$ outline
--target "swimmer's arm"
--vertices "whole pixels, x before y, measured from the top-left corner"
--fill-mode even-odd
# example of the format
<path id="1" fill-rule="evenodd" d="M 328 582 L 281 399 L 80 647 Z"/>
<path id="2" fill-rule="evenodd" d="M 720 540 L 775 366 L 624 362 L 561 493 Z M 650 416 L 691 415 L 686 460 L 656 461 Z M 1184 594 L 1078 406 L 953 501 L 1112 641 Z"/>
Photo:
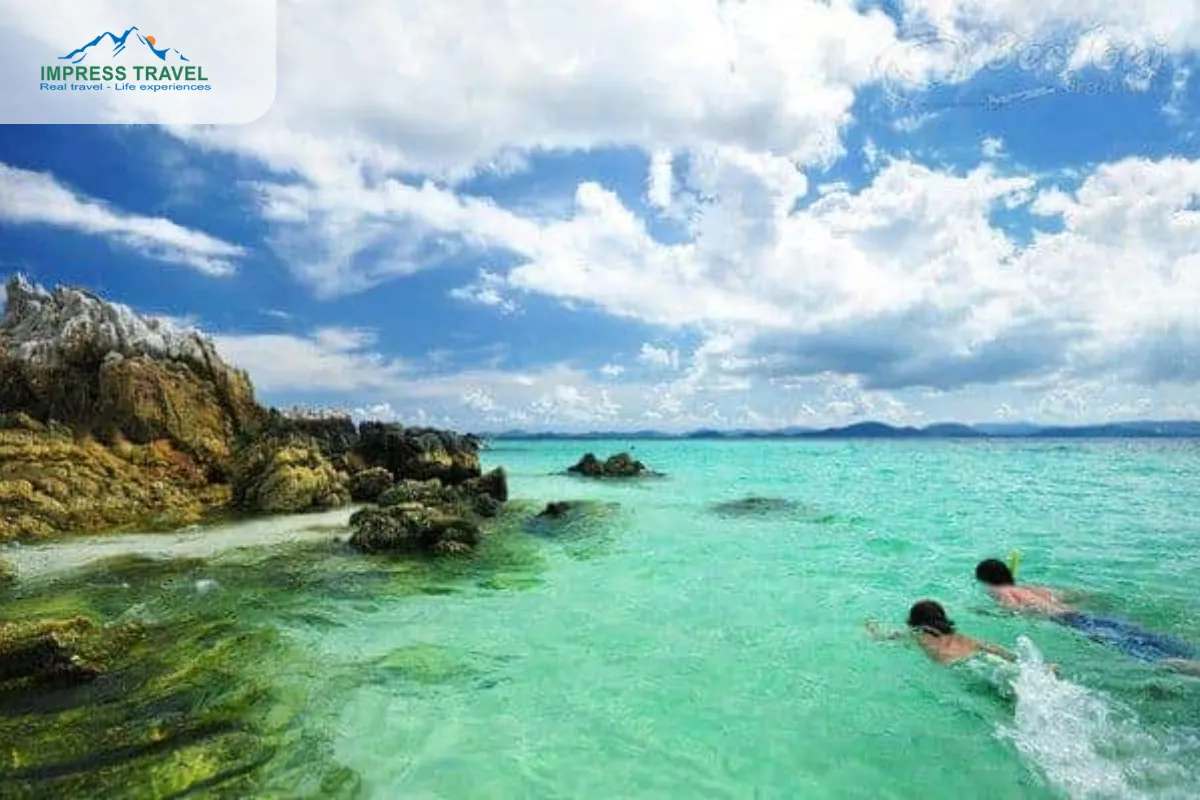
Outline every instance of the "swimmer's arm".
<path id="1" fill-rule="evenodd" d="M 986 652 L 996 655 L 1010 662 L 1017 662 L 1017 657 L 1013 653 L 1003 648 L 988 642 L 978 641 L 977 643 L 980 648 Z"/>
<path id="2" fill-rule="evenodd" d="M 877 623 L 873 620 L 868 619 L 865 623 L 866 630 L 871 637 L 876 640 L 894 640 L 908 637 L 908 631 L 897 631 L 883 632 L 879 630 Z"/>

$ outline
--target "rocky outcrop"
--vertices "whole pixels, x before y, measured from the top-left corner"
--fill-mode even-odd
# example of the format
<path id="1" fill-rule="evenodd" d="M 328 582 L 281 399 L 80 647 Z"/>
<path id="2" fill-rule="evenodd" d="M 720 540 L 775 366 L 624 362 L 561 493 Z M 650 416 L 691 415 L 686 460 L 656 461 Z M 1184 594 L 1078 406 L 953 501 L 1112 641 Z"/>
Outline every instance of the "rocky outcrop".
<path id="1" fill-rule="evenodd" d="M 66 532 L 93 532 L 125 527 L 171 527 L 197 521 L 205 511 L 228 502 L 233 457 L 240 440 L 253 435 L 267 415 L 257 403 L 247 374 L 224 363 L 208 338 L 160 320 L 139 316 L 123 305 L 107 302 L 85 290 L 61 286 L 49 292 L 17 275 L 6 284 L 7 301 L 0 332 L 0 540 L 32 538 Z"/>
<path id="2" fill-rule="evenodd" d="M 369 507 L 355 512 L 350 521 L 353 532 L 349 540 L 351 547 L 366 553 L 399 553 L 437 555 L 469 553 L 480 541 L 481 533 L 479 525 L 468 518 L 415 502 L 406 502 L 394 505 Z"/>
<path id="3" fill-rule="evenodd" d="M 349 544 L 362 552 L 416 552 L 432 555 L 443 555 L 470 552 L 480 541 L 482 520 L 499 515 L 508 496 L 507 479 L 503 468 L 496 468 L 485 475 L 449 486 L 438 479 L 401 481 L 379 495 L 377 505 L 355 512 L 350 521 L 353 532 Z"/>
<path id="4" fill-rule="evenodd" d="M 389 471 L 381 467 L 372 467 L 360 471 L 350 476 L 349 487 L 351 499 L 355 502 L 375 502 L 386 492 L 394 486 L 395 482 L 394 478 Z"/>
<path id="5" fill-rule="evenodd" d="M 473 435 L 424 427 L 407 427 L 401 424 L 369 421 L 356 425 L 349 415 L 307 415 L 297 412 L 286 414 L 271 410 L 265 430 L 272 436 L 301 436 L 311 438 L 335 467 L 352 475 L 367 469 L 385 469 L 396 480 L 438 480 L 447 485 L 456 485 L 480 476 L 479 439 Z"/>
<path id="6" fill-rule="evenodd" d="M 429 507 L 453 506 L 477 517 L 494 515 L 508 496 L 503 472 L 481 475 L 478 438 L 449 431 L 377 422 L 356 423 L 347 415 L 285 414 L 259 406 L 247 374 L 223 362 L 210 339 L 165 321 L 138 315 L 124 305 L 108 302 L 81 288 L 59 287 L 49 292 L 17 275 L 8 282 L 6 311 L 0 322 L 0 541 L 122 529 L 160 529 L 193 523 L 231 502 L 243 510 L 282 513 L 334 507 L 350 501 L 371 502 L 403 481 L 435 481 L 456 499 Z"/>
<path id="7" fill-rule="evenodd" d="M 7 306 L 0 324 L 0 412 L 22 411 L 42 422 L 54 420 L 107 441 L 118 434 L 137 445 L 167 439 L 177 451 L 190 456 L 218 482 L 228 473 L 237 436 L 261 425 L 265 417 L 246 373 L 223 362 L 211 341 L 195 331 L 184 330 L 162 320 L 140 316 L 124 305 L 108 302 L 82 289 L 61 287 L 49 292 L 16 275 L 7 283 Z"/>
<path id="8" fill-rule="evenodd" d="M 116 529 L 135 524 L 150 529 L 177 527 L 198 521 L 206 509 L 225 504 L 230 497 L 228 486 L 209 483 L 204 472 L 189 455 L 178 452 L 169 440 L 158 440 L 140 446 L 118 437 L 109 447 L 88 436 L 77 437 L 62 425 L 44 425 L 23 414 L 0 415 L 0 541 L 39 539 L 63 532 L 78 533 Z"/>
<path id="9" fill-rule="evenodd" d="M 574 465 L 566 469 L 568 473 L 594 478 L 624 478 L 650 476 L 656 474 L 651 471 L 640 461 L 633 458 L 629 453 L 623 452 L 613 455 L 602 461 L 592 453 L 588 452 Z"/>
<path id="10" fill-rule="evenodd" d="M 357 471 L 362 465 L 355 466 L 352 455 L 359 443 L 359 428 L 348 414 L 311 414 L 297 408 L 286 413 L 271 408 L 265 429 L 270 436 L 299 436 L 308 438 L 317 443 L 323 455 L 338 468 L 347 472 Z"/>
<path id="11" fill-rule="evenodd" d="M 233 503 L 246 510 L 273 513 L 293 513 L 334 508 L 344 505 L 351 499 L 346 476 L 334 468 L 314 440 L 299 437 L 262 439 L 240 450 L 235 461 L 232 490 Z"/>
<path id="12" fill-rule="evenodd" d="M 359 426 L 359 440 L 355 451 L 367 466 L 378 466 L 387 469 L 398 479 L 424 480 L 437 479 L 447 485 L 455 485 L 480 476 L 479 441 L 476 437 L 445 430 L 426 428 L 408 428 L 395 423 L 365 422 Z"/>

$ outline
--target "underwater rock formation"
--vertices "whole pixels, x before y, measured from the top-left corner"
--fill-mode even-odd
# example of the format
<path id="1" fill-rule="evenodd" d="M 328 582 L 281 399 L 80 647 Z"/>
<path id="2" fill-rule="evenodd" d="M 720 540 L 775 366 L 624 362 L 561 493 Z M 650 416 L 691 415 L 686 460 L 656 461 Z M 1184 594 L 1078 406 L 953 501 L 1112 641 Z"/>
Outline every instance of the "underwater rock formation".
<path id="1" fill-rule="evenodd" d="M 787 512 L 801 507 L 800 505 L 790 500 L 774 497 L 748 496 L 738 499 L 716 503 L 710 508 L 714 513 L 725 516 L 740 516 Z"/>
<path id="2" fill-rule="evenodd" d="M 613 455 L 602 461 L 589 451 L 574 465 L 567 468 L 567 472 L 593 478 L 624 478 L 648 476 L 658 474 L 651 471 L 641 461 L 634 459 L 628 452 L 623 452 Z"/>
<path id="3" fill-rule="evenodd" d="M 121 640 L 137 634 L 137 627 L 128 625 L 109 631 L 87 617 L 77 616 L 72 618 L 0 623 L 0 686 L 6 690 L 23 686 L 65 686 L 91 681 L 101 674 L 106 653 L 122 646 Z"/>

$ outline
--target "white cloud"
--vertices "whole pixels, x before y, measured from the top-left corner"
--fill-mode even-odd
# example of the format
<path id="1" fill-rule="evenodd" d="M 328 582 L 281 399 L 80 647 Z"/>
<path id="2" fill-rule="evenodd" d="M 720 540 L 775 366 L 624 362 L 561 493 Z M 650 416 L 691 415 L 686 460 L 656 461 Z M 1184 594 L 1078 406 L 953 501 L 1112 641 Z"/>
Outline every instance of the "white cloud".
<path id="1" fill-rule="evenodd" d="M 1156 409 L 1187 407 L 1177 388 L 1196 377 L 1197 229 L 1197 162 L 1130 160 L 1098 167 L 1059 192 L 1041 177 L 1003 172 L 995 164 L 953 172 L 884 154 L 870 138 L 862 147 L 872 179 L 860 188 L 832 183 L 810 193 L 810 174 L 842 155 L 844 133 L 864 86 L 917 87 L 960 81 L 1003 60 L 1036 82 L 1056 81 L 1069 64 L 1097 63 L 1128 41 L 1174 54 L 1200 45 L 1191 0 L 1116 3 L 1106 0 L 909 0 L 901 5 L 912 28 L 932 22 L 934 37 L 900 39 L 890 19 L 849 0 L 769 0 L 700 4 L 687 0 L 505 4 L 469 0 L 449 3 L 289 3 L 280 8 L 280 93 L 270 114 L 250 126 L 172 129 L 182 142 L 251 157 L 270 172 L 252 187 L 273 248 L 318 297 L 335 297 L 472 257 L 489 266 L 453 297 L 511 313 L 528 293 L 658 327 L 664 341 L 685 327 L 704 339 L 691 354 L 655 349 L 650 362 L 677 369 L 660 382 L 622 381 L 618 364 L 589 370 L 574 364 L 507 373 L 497 365 L 435 374 L 380 356 L 362 330 L 221 337 L 267 392 L 362 392 L 397 414 L 453 415 L 495 424 L 594 424 L 651 419 L 683 425 L 754 419 L 820 424 L 868 414 L 913 421 L 949 409 L 986 419 L 1000 406 L 1019 414 L 1140 409 L 1141 384 L 1158 382 Z M 561 209 L 467 195 L 464 178 L 524 170 L 532 156 L 625 147 L 645 153 L 644 202 L 683 231 L 668 242 L 656 237 L 614 186 L 585 180 Z M 1045 215 L 1063 229 L 1025 239 L 994 220 L 996 209 Z M 893 128 L 911 132 L 939 118 L 920 107 L 896 113 Z M 394 56 L 346 43 L 369 30 Z M 1132 80 L 1139 64 L 1127 55 L 1114 69 Z M 985 160 L 1000 156 L 999 139 L 979 144 Z M 1048 61 L 1058 37 L 1063 64 Z"/>
<path id="2" fill-rule="evenodd" d="M 985 158 L 994 159 L 1003 154 L 1004 150 L 1004 144 L 1002 139 L 998 137 L 985 137 L 981 143 L 981 152 Z"/>
<path id="3" fill-rule="evenodd" d="M 645 342 L 641 347 L 638 358 L 640 362 L 653 367 L 675 369 L 679 367 L 679 354 L 677 350 L 657 347 Z"/>
<path id="4" fill-rule="evenodd" d="M 148 258 L 183 265 L 212 276 L 226 276 L 235 273 L 234 260 L 246 254 L 243 248 L 195 230 L 183 227 L 165 218 L 141 216 L 114 209 L 103 201 L 83 195 L 60 183 L 52 175 L 0 164 L 0 220 L 18 224 L 45 224 L 105 238 L 115 243 L 132 249 Z"/>
<path id="5" fill-rule="evenodd" d="M 515 313 L 518 309 L 517 304 L 509 298 L 503 297 L 504 280 L 500 274 L 484 269 L 479 272 L 478 278 L 474 283 L 453 289 L 449 293 L 451 297 L 466 302 L 495 308 L 505 314 Z"/>
<path id="6" fill-rule="evenodd" d="M 610 363 L 606 363 L 599 368 L 599 372 L 606 377 L 611 378 L 617 378 L 625 372 L 625 368 L 620 365 Z"/>
<path id="7" fill-rule="evenodd" d="M 650 166 L 647 182 L 647 200 L 651 205 L 660 209 L 665 209 L 671 204 L 673 185 L 673 154 L 668 150 L 656 150 L 651 157 Z"/>
<path id="8" fill-rule="evenodd" d="M 330 327 L 317 330 L 303 337 L 286 334 L 220 334 L 212 336 L 221 355 L 235 365 L 248 370 L 257 389 L 268 393 L 294 392 L 298 393 L 391 391 L 404 384 L 409 368 L 401 361 L 386 357 L 370 349 L 376 339 L 370 332 L 359 329 Z"/>

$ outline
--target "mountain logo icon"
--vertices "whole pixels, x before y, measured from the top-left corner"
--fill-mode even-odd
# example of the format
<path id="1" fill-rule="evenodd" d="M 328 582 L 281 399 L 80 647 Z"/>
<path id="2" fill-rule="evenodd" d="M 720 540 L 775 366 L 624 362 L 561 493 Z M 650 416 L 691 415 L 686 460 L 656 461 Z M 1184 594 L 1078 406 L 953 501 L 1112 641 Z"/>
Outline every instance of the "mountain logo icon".
<path id="1" fill-rule="evenodd" d="M 59 56 L 59 60 L 67 60 L 72 64 L 114 62 L 121 62 L 131 58 L 140 60 L 152 55 L 164 63 L 190 62 L 178 49 L 157 46 L 157 37 L 144 34 L 134 25 L 118 36 L 110 31 L 105 31 L 87 43 L 65 55 Z"/>

